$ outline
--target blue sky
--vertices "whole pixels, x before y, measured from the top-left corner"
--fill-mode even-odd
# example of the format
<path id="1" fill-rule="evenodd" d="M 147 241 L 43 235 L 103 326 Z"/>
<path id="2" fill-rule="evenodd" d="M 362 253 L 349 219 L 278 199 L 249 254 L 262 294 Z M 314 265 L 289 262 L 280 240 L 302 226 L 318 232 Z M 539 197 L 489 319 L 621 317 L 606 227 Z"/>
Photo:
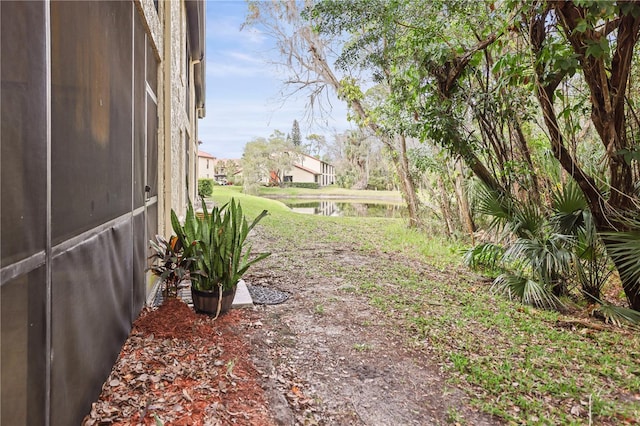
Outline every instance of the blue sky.
<path id="1" fill-rule="evenodd" d="M 270 55 L 274 54 L 272 41 L 258 30 L 246 28 L 240 30 L 246 14 L 246 2 L 242 0 L 209 0 L 206 4 L 206 118 L 199 120 L 199 138 L 202 142 L 200 149 L 219 158 L 240 158 L 245 144 L 257 137 L 268 137 L 276 129 L 290 134 L 294 118 L 298 120 L 303 138 L 310 133 L 324 134 L 329 141 L 334 130 L 341 132 L 350 127 L 346 119 L 346 107 L 339 101 L 332 102 L 334 108 L 327 126 L 314 125 L 305 118 L 305 98 L 282 100 L 280 94 L 284 88 L 276 69 L 267 62 Z"/>

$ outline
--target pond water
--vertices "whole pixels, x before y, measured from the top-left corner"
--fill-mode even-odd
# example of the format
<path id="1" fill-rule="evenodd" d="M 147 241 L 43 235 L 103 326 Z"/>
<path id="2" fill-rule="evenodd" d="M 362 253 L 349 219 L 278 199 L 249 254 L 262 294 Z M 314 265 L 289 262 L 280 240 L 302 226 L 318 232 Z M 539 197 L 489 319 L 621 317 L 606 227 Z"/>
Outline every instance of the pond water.
<path id="1" fill-rule="evenodd" d="M 298 213 L 327 216 L 368 217 L 377 217 L 398 218 L 406 216 L 406 206 L 398 203 L 388 202 L 381 200 L 355 200 L 333 199 L 287 199 L 279 198 L 278 200 L 285 204 L 293 211 Z"/>

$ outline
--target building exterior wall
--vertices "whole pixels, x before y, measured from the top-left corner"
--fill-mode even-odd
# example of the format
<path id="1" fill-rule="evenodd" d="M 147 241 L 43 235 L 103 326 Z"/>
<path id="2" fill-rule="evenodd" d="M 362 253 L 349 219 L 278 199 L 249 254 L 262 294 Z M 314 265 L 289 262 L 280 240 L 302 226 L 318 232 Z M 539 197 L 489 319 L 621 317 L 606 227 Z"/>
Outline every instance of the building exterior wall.
<path id="1" fill-rule="evenodd" d="M 241 175 L 240 160 L 234 159 L 223 159 L 217 158 L 208 153 L 199 150 L 198 155 L 198 162 L 197 173 L 198 179 L 208 178 L 209 179 L 213 179 L 221 183 L 241 181 L 242 177 Z"/>
<path id="2" fill-rule="evenodd" d="M 209 154 L 202 152 L 198 153 L 198 179 L 214 179 L 216 173 L 215 169 L 216 159 L 215 157 Z"/>
<path id="3" fill-rule="evenodd" d="M 335 182 L 335 169 L 333 165 L 323 162 L 321 169 L 321 180 L 320 185 L 322 186 L 333 185 Z"/>
<path id="4" fill-rule="evenodd" d="M 164 18 L 164 56 L 169 59 L 163 62 L 162 70 L 164 80 L 171 83 L 165 85 L 164 90 L 165 103 L 163 132 L 171 137 L 164 139 L 164 181 L 161 217 L 159 217 L 160 231 L 166 234 L 171 233 L 170 212 L 174 208 L 180 215 L 185 211 L 188 201 L 195 198 L 197 191 L 197 152 L 198 143 L 197 120 L 205 113 L 199 110 L 197 103 L 196 85 L 194 79 L 194 66 L 199 65 L 202 57 L 194 58 L 189 48 L 191 43 L 188 34 L 188 13 L 185 1 L 171 1 L 169 2 L 159 2 Z M 185 186 L 185 174 L 188 179 Z"/>
<path id="5" fill-rule="evenodd" d="M 301 155 L 298 164 L 303 167 L 316 172 L 320 172 L 321 171 L 321 167 L 322 161 L 316 158 L 306 155 Z"/>
<path id="6" fill-rule="evenodd" d="M 214 167 L 214 158 L 198 157 L 198 179 L 214 179 L 215 172 Z"/>
<path id="7" fill-rule="evenodd" d="M 294 166 L 289 172 L 284 175 L 291 176 L 292 182 L 307 183 L 316 183 L 316 175 L 306 170 L 304 170 Z"/>
<path id="8" fill-rule="evenodd" d="M 183 210 L 189 195 L 195 193 L 197 119 L 204 115 L 202 54 L 203 48 L 204 1 L 158 1 L 158 11 L 152 0 L 125 1 L 47 2 L 0 2 L 1 105 L 12 105 L 1 110 L 0 173 L 0 425 L 78 425 L 99 394 L 101 386 L 148 295 L 150 281 L 145 271 L 149 238 L 158 233 L 167 233 L 170 209 Z M 190 179 L 187 192 L 184 175 Z"/>
<path id="9" fill-rule="evenodd" d="M 317 174 L 318 178 L 310 181 L 315 182 L 322 186 L 332 185 L 335 181 L 335 170 L 333 166 L 319 159 L 303 154 L 300 159 L 296 164 Z M 300 170 L 293 174 L 294 182 L 309 182 L 308 177 L 304 177 L 304 171 Z M 299 177 L 306 180 L 296 180 L 296 176 L 300 176 Z"/>

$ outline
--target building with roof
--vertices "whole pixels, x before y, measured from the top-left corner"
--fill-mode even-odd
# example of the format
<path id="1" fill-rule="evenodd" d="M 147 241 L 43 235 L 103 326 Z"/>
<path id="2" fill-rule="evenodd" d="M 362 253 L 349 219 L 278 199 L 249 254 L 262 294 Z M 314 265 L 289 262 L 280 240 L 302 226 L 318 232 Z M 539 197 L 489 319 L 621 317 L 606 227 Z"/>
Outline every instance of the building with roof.
<path id="1" fill-rule="evenodd" d="M 241 174 L 240 160 L 234 159 L 225 159 L 217 158 L 210 154 L 203 151 L 198 151 L 198 179 L 212 179 L 221 184 L 225 184 L 242 179 Z"/>
<path id="2" fill-rule="evenodd" d="M 335 183 L 335 171 L 334 166 L 320 159 L 305 154 L 301 154 L 297 158 L 290 170 L 284 174 L 283 179 L 285 183 L 289 182 L 308 183 L 315 183 L 321 186 L 331 185 Z"/>
<path id="3" fill-rule="evenodd" d="M 215 164 L 217 159 L 212 155 L 206 152 L 198 150 L 198 162 L 197 166 L 198 172 L 198 179 L 215 179 Z"/>

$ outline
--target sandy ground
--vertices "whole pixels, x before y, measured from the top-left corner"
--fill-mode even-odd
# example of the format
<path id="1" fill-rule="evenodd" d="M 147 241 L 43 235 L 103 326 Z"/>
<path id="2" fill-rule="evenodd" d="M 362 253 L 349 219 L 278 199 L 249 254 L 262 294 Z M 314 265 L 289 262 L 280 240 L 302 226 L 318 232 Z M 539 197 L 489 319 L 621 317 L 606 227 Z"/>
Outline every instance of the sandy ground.
<path id="1" fill-rule="evenodd" d="M 316 247 L 299 247 L 289 250 L 276 251 L 265 261 L 255 265 L 245 279 L 249 283 L 291 293 L 290 300 L 278 305 L 262 305 L 257 308 L 263 325 L 253 333 L 251 342 L 253 361 L 263 377 L 268 399 L 278 424 L 363 425 L 429 425 L 454 424 L 493 425 L 501 422 L 472 408 L 465 393 L 450 383 L 427 345 L 415 346 L 393 318 L 370 306 L 364 296 L 353 290 L 352 283 L 345 283 L 339 272 L 342 268 L 373 268 L 382 263 L 404 261 L 383 253 L 364 256 L 346 247 L 332 247 L 324 242 Z M 252 239 L 257 252 L 268 245 L 264 236 L 256 235 Z M 415 264 L 426 274 L 442 274 L 424 264 Z"/>

